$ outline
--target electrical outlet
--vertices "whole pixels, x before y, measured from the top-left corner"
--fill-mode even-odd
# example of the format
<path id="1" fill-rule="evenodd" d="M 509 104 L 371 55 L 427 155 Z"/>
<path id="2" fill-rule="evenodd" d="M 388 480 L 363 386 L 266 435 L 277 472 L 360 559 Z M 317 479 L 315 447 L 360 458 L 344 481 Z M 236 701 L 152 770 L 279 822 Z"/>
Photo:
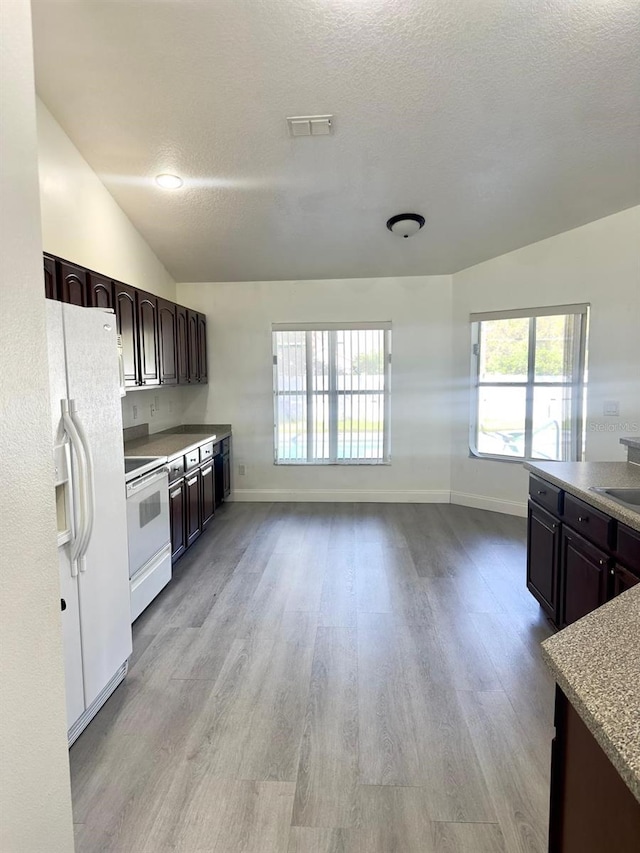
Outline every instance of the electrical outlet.
<path id="1" fill-rule="evenodd" d="M 137 420 L 138 416 L 138 408 L 135 404 L 134 406 L 133 404 L 132 411 L 133 420 Z"/>
<path id="2" fill-rule="evenodd" d="M 246 474 L 246 465 L 244 464 L 239 464 L 238 467 L 238 472 L 239 476 L 245 476 Z"/>

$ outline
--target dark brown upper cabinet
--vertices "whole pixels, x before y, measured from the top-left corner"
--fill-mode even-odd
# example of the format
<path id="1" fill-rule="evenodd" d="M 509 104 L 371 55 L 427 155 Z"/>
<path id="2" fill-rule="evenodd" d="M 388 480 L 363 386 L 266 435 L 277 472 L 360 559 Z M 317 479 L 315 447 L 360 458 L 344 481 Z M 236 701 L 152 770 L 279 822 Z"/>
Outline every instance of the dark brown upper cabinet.
<path id="1" fill-rule="evenodd" d="M 187 309 L 180 305 L 176 305 L 176 352 L 178 360 L 178 385 L 186 385 L 189 380 L 189 327 L 187 321 Z"/>
<path id="2" fill-rule="evenodd" d="M 45 298 L 57 300 L 58 298 L 58 292 L 56 270 L 56 262 L 54 257 L 44 254 L 43 258 L 44 266 Z"/>
<path id="3" fill-rule="evenodd" d="M 138 317 L 136 303 L 136 288 L 115 281 L 114 286 L 114 302 L 116 314 L 118 332 L 122 341 L 124 374 L 125 386 L 129 387 L 140 385 L 140 375 L 138 357 Z"/>
<path id="4" fill-rule="evenodd" d="M 191 384 L 200 382 L 200 362 L 198 342 L 199 316 L 196 311 L 187 310 L 187 334 L 188 356 L 188 380 Z"/>
<path id="5" fill-rule="evenodd" d="M 177 305 L 159 297 L 157 301 L 158 311 L 158 326 L 159 342 L 160 384 L 178 384 L 177 331 Z"/>
<path id="6" fill-rule="evenodd" d="M 138 289 L 137 294 L 137 304 L 140 374 L 141 385 L 155 385 L 160 384 L 158 318 L 158 297 Z"/>
<path id="7" fill-rule="evenodd" d="M 115 310 L 118 331 L 122 341 L 125 387 L 207 383 L 208 379 L 206 316 L 130 285 L 119 282 L 55 256 L 43 253 L 45 297 L 81 306 Z"/>
<path id="8" fill-rule="evenodd" d="M 201 383 L 206 383 L 208 378 L 207 357 L 206 322 L 206 316 L 199 313 L 198 316 L 197 335 L 198 357 L 198 381 Z"/>
<path id="9" fill-rule="evenodd" d="M 88 306 L 87 277 L 87 271 L 83 268 L 69 263 L 65 261 L 60 261 L 59 266 L 58 289 L 58 298 L 63 302 L 80 306 Z"/>
<path id="10" fill-rule="evenodd" d="M 88 281 L 89 306 L 110 309 L 114 309 L 114 284 L 112 280 L 95 273 L 88 272 Z"/>

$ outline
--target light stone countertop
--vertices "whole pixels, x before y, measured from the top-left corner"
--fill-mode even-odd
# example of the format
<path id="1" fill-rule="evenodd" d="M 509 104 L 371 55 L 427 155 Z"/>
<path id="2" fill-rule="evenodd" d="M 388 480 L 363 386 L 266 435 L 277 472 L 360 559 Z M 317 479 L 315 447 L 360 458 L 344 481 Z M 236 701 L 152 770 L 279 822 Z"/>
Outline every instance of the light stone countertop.
<path id="1" fill-rule="evenodd" d="M 219 441 L 231 435 L 231 424 L 204 424 L 202 425 L 184 425 L 136 439 L 125 442 L 124 449 L 124 457 L 137 456 L 166 456 L 169 461 L 188 452 L 202 444 L 212 440 Z"/>
<path id="2" fill-rule="evenodd" d="M 640 586 L 636 586 L 541 643 L 544 658 L 556 681 L 636 798 L 640 802 Z"/>
<path id="3" fill-rule="evenodd" d="M 640 532 L 640 513 L 611 499 L 604 495 L 592 491 L 590 487 L 640 488 L 640 466 L 627 462 L 527 462 L 524 467 L 534 474 L 556 485 L 630 527 Z"/>

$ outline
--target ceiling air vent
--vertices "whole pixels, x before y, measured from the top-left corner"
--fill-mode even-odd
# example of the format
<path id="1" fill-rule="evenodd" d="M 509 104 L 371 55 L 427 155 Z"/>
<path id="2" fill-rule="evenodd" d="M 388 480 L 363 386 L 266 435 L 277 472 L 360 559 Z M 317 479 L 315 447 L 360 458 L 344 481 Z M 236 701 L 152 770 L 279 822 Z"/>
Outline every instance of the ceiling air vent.
<path id="1" fill-rule="evenodd" d="M 317 115 L 315 116 L 304 116 L 288 117 L 287 120 L 290 136 L 293 137 L 331 135 L 333 131 L 333 115 Z"/>

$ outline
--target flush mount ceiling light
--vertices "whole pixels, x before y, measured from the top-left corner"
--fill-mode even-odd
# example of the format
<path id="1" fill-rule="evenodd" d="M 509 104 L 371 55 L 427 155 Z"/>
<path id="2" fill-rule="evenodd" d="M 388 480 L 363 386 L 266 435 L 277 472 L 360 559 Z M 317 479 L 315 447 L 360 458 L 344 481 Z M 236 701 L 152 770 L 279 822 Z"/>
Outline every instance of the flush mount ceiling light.
<path id="1" fill-rule="evenodd" d="M 402 237 L 407 238 L 417 233 L 425 225 L 425 218 L 419 214 L 411 213 L 404 213 L 391 217 L 386 224 L 388 229 L 394 234 Z"/>
<path id="2" fill-rule="evenodd" d="M 179 176 L 170 174 L 161 174 L 155 177 L 156 183 L 161 187 L 165 189 L 177 189 L 183 186 L 183 180 Z"/>

